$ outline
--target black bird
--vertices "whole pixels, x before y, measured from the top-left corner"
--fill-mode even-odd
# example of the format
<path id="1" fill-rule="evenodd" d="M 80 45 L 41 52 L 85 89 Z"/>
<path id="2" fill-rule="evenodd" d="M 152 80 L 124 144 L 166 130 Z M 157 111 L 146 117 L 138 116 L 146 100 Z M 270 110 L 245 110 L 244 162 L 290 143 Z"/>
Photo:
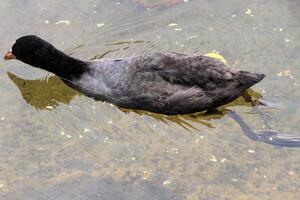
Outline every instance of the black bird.
<path id="1" fill-rule="evenodd" d="M 155 53 L 147 55 L 120 59 L 103 59 L 91 61 L 82 61 L 75 58 L 71 57 L 60 51 L 46 41 L 34 35 L 29 35 L 17 39 L 12 48 L 4 57 L 7 61 L 15 58 L 27 64 L 46 70 L 55 74 L 61 78 L 66 84 L 84 94 L 97 100 L 102 100 L 110 102 L 124 108 L 145 110 L 168 115 L 181 114 L 187 114 L 201 111 L 214 109 L 220 106 L 228 103 L 240 96 L 249 88 L 263 79 L 265 75 L 236 70 L 214 58 L 198 55 L 189 55 L 171 52 L 165 53 Z"/>

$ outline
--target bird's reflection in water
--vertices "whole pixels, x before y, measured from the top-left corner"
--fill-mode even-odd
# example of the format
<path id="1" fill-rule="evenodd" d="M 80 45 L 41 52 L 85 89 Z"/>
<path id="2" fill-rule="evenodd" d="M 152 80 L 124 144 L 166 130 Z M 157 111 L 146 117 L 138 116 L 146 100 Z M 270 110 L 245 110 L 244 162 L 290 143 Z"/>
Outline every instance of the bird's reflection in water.
<path id="1" fill-rule="evenodd" d="M 81 95 L 80 93 L 70 88 L 57 76 L 52 76 L 46 79 L 28 80 L 23 79 L 12 73 L 8 72 L 7 73 L 9 77 L 20 90 L 23 98 L 27 103 L 40 110 L 48 109 L 49 106 L 54 107 L 58 106 L 60 103 L 69 104 L 72 99 L 77 95 Z M 214 127 L 210 121 L 210 120 L 219 119 L 225 116 L 228 112 L 227 107 L 236 106 L 247 106 L 252 107 L 253 105 L 252 98 L 257 99 L 262 98 L 260 94 L 250 89 L 249 89 L 244 95 L 231 103 L 221 107 L 218 112 L 203 112 L 187 115 L 181 115 L 169 116 L 143 111 L 121 109 L 124 113 L 133 112 L 143 115 L 147 115 L 152 117 L 159 121 L 169 124 L 170 123 L 174 123 L 188 130 L 199 130 L 191 124 L 195 123 L 199 123 L 208 127 Z M 246 136 L 252 140 L 279 146 L 290 147 L 300 147 L 300 137 L 279 132 L 274 130 L 256 131 L 252 130 L 244 121 L 240 115 L 233 111 L 229 111 L 229 116 L 237 122 Z M 263 116 L 264 112 L 260 112 L 261 116 Z"/>
<path id="2" fill-rule="evenodd" d="M 227 109 L 228 107 L 237 106 L 246 106 L 251 107 L 253 106 L 252 101 L 253 97 L 255 99 L 261 98 L 260 94 L 251 89 L 249 89 L 245 94 L 234 101 L 221 107 L 216 110 L 209 111 L 205 112 L 200 112 L 192 114 L 180 115 L 170 115 L 170 116 L 138 110 L 133 110 L 121 109 L 125 112 L 133 112 L 137 113 L 141 115 L 147 115 L 152 117 L 159 121 L 166 123 L 173 122 L 187 130 L 198 130 L 195 126 L 191 125 L 194 123 L 199 124 L 206 126 L 210 128 L 214 128 L 214 125 L 209 121 L 213 120 L 220 119 L 226 115 L 227 113 L 228 115 Z"/>
<path id="3" fill-rule="evenodd" d="M 60 103 L 69 104 L 72 99 L 77 95 L 81 95 L 80 93 L 67 86 L 59 77 L 55 76 L 51 76 L 46 79 L 42 79 L 30 80 L 23 79 L 14 74 L 10 72 L 7 72 L 8 76 L 19 89 L 21 93 L 24 100 L 30 105 L 40 110 L 44 110 L 49 108 L 49 106 L 54 107 L 58 106 Z"/>
<path id="4" fill-rule="evenodd" d="M 46 79 L 27 80 L 20 77 L 10 72 L 7 72 L 8 76 L 19 89 L 21 93 L 24 100 L 30 105 L 40 110 L 45 110 L 49 108 L 49 106 L 54 107 L 58 106 L 60 103 L 69 104 L 72 99 L 77 95 L 82 95 L 80 93 L 67 86 L 59 77 L 55 76 L 51 76 Z M 197 128 L 191 124 L 195 123 L 199 123 L 208 127 L 214 128 L 214 125 L 208 121 L 222 118 L 225 114 L 225 112 L 210 113 L 206 113 L 202 112 L 189 115 L 177 115 L 169 116 L 143 111 L 135 110 L 121 109 L 124 113 L 134 112 L 141 115 L 147 115 L 152 117 L 159 121 L 166 123 L 175 123 L 180 126 L 188 130 L 192 129 L 197 130 Z M 247 94 L 230 103 L 225 106 L 221 107 L 221 111 L 226 109 L 226 107 L 233 106 L 251 106 L 250 96 L 260 99 L 261 95 L 251 89 L 247 91 Z"/>

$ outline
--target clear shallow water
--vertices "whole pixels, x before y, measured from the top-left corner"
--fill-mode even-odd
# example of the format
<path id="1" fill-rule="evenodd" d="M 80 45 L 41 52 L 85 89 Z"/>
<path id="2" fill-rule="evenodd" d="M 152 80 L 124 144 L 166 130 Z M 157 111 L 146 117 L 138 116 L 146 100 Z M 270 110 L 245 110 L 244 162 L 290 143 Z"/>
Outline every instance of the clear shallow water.
<path id="1" fill-rule="evenodd" d="M 1 61 L 0 86 L 1 95 L 0 102 L 0 193 L 1 199 L 181 199 L 296 199 L 300 194 L 300 165 L 299 149 L 280 148 L 249 140 L 242 132 L 238 125 L 228 116 L 197 114 L 195 118 L 190 116 L 168 117 L 146 113 L 121 110 L 107 103 L 95 101 L 79 94 L 65 86 L 59 79 L 43 71 L 29 67 L 17 61 L 7 62 Z M 152 52 L 175 51 L 186 53 L 204 54 L 215 50 L 219 51 L 231 65 L 235 64 L 241 69 L 268 74 L 267 78 L 252 89 L 252 94 L 276 101 L 280 106 L 274 109 L 264 109 L 271 117 L 271 125 L 275 129 L 299 136 L 299 63 L 300 43 L 298 39 L 300 31 L 299 12 L 300 4 L 295 1 L 226 1 L 208 1 L 196 0 L 170 7 L 159 7 L 148 9 L 129 0 L 119 1 L 50 1 L 14 1 L 3 0 L 0 4 L 1 27 L 0 32 L 0 52 L 5 53 L 17 37 L 28 34 L 36 34 L 46 39 L 59 48 L 77 57 L 87 59 L 106 57 L 126 57 Z M 239 112 L 253 129 L 263 129 L 264 125 L 260 115 L 253 113 L 251 106 L 241 98 L 225 107 Z"/>

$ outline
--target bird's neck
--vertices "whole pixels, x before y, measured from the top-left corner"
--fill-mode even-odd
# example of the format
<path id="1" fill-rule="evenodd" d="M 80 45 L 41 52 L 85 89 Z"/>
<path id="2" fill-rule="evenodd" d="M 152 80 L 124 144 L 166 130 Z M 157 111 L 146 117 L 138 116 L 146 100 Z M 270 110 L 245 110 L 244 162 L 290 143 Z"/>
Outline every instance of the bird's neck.
<path id="1" fill-rule="evenodd" d="M 71 57 L 60 51 L 54 48 L 49 51 L 49 49 L 46 54 L 41 54 L 37 57 L 32 65 L 43 69 L 53 73 L 59 77 L 68 79 L 74 77 L 79 76 L 83 73 L 88 70 L 88 62 L 82 61 L 78 59 Z"/>

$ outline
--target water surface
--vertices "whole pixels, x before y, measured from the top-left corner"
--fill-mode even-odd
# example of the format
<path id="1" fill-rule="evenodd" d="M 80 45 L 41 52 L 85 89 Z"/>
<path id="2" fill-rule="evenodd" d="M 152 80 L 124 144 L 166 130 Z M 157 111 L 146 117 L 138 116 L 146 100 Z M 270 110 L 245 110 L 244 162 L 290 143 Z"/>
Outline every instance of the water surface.
<path id="1" fill-rule="evenodd" d="M 95 101 L 80 94 L 64 85 L 59 79 L 51 74 L 16 61 L 6 62 L 1 60 L 0 83 L 0 120 L 0 199 L 14 200 L 19 199 L 117 199 L 155 199 L 159 200 L 178 199 L 297 199 L 300 194 L 300 162 L 299 149 L 281 148 L 250 140 L 242 132 L 239 126 L 229 116 L 217 114 L 211 115 L 197 114 L 193 116 L 177 116 L 167 117 L 151 113 L 122 110 L 108 103 Z M 125 57 L 155 52 L 174 51 L 193 54 L 203 54 L 216 51 L 223 55 L 229 64 L 248 71 L 264 73 L 268 76 L 249 93 L 255 96 L 274 100 L 280 107 L 263 109 L 268 115 L 272 128 L 288 133 L 300 136 L 299 82 L 300 46 L 300 3 L 293 0 L 282 1 L 276 0 L 255 1 L 251 0 L 210 1 L 200 0 L 192 0 L 172 6 L 160 6 L 147 9 L 136 1 L 126 0 L 47 1 L 37 0 L 1 0 L 0 7 L 1 26 L 0 33 L 0 52 L 5 53 L 17 37 L 28 34 L 37 34 L 71 55 L 85 59 Z M 221 109 L 231 109 L 237 111 L 253 129 L 265 129 L 261 116 L 243 99 L 241 98 Z"/>

